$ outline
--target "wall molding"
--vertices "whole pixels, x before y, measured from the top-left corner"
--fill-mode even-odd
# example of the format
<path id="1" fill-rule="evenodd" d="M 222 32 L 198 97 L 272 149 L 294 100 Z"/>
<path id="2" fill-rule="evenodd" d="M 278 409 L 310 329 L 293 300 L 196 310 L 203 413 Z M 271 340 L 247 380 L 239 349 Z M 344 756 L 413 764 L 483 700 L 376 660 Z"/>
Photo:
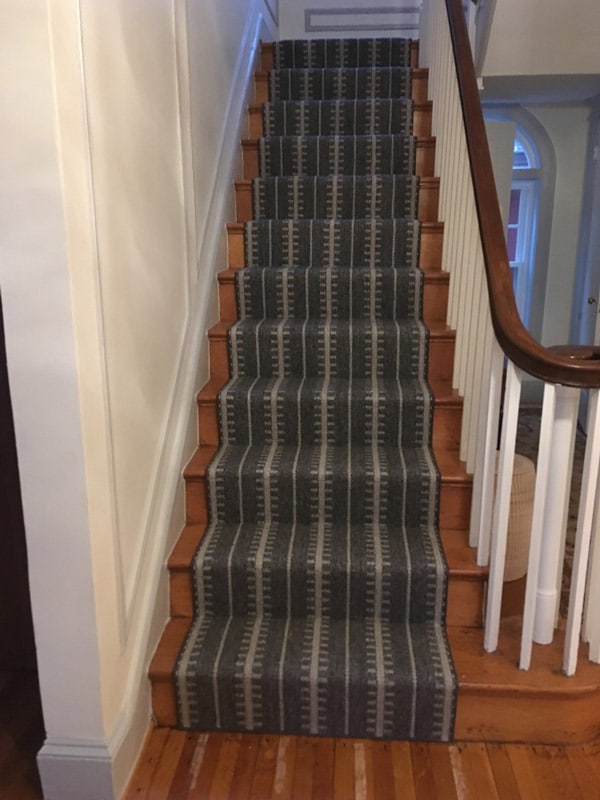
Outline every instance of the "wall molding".
<path id="1" fill-rule="evenodd" d="M 417 31 L 420 7 L 416 5 L 413 7 L 396 8 L 390 7 L 376 7 L 366 6 L 362 7 L 306 8 L 304 12 L 305 33 L 389 31 Z M 335 22 L 326 20 L 329 18 L 337 18 Z M 411 14 L 415 19 L 408 21 Z M 364 20 L 369 17 L 372 21 Z M 357 21 L 356 17 L 363 18 Z"/>
<path id="2" fill-rule="evenodd" d="M 277 25 L 279 24 L 279 0 L 264 0 L 267 9 L 271 17 L 274 24 Z"/>

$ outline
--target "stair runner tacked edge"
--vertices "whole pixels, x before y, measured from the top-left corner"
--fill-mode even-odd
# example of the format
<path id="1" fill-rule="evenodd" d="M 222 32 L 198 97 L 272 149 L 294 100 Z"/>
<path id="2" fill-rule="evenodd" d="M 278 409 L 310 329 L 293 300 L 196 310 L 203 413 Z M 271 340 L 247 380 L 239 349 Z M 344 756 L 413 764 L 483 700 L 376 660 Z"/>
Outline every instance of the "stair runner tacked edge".
<path id="1" fill-rule="evenodd" d="M 408 40 L 325 41 L 281 42 L 274 46 L 275 73 L 269 78 L 271 109 L 284 102 L 290 113 L 264 113 L 270 136 L 261 142 L 261 177 L 253 185 L 255 220 L 245 225 L 246 268 L 236 276 L 239 317 L 229 332 L 230 380 L 219 395 L 220 446 L 207 471 L 210 520 L 194 559 L 195 616 L 174 670 L 180 727 L 315 735 L 434 740 L 452 739 L 456 699 L 456 679 L 444 628 L 448 572 L 438 533 L 439 474 L 431 448 L 432 396 L 427 381 L 428 332 L 422 321 L 422 274 L 417 267 L 420 226 L 417 220 L 411 116 L 406 114 Z M 337 191 L 349 191 L 349 180 L 364 218 L 347 217 Z M 281 217 L 281 204 L 286 204 L 291 217 Z"/>

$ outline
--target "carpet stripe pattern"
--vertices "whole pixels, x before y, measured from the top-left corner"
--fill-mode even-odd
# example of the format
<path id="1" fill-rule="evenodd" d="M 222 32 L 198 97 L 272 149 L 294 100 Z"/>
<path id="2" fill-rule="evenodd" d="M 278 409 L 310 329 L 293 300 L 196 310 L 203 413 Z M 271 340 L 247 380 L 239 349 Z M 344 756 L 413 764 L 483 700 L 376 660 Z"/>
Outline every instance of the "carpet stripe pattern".
<path id="1" fill-rule="evenodd" d="M 235 275 L 239 319 L 228 331 L 230 378 L 218 396 L 220 446 L 206 473 L 210 520 L 194 558 L 195 616 L 174 674 L 180 727 L 313 735 L 439 740 L 452 738 L 457 682 L 444 630 L 448 573 L 437 527 L 440 477 L 431 446 L 433 399 L 427 380 L 429 333 L 422 320 L 423 275 L 419 269 L 418 181 L 414 173 L 415 144 L 408 119 L 395 121 L 386 132 L 367 131 L 361 104 L 379 108 L 396 103 L 411 117 L 411 101 L 385 95 L 391 83 L 410 93 L 409 41 L 385 40 L 276 42 L 265 124 L 274 106 L 296 105 L 289 119 L 310 120 L 307 127 L 277 128 L 260 141 L 259 176 L 252 184 L 254 218 L 244 226 L 245 267 Z M 348 119 L 342 129 L 330 119 Z"/>

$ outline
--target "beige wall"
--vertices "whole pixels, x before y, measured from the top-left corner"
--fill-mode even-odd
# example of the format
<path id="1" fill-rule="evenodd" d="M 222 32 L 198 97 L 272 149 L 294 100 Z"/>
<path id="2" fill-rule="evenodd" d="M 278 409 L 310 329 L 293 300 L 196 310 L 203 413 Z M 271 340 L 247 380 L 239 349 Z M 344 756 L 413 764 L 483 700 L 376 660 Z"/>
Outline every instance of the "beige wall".
<path id="1" fill-rule="evenodd" d="M 259 38 L 273 38 L 275 0 L 208 0 L 7 0 L 0 9 L 3 135 L 0 164 L 0 278 L 28 542 L 31 588 L 47 739 L 40 759 L 47 797 L 79 797 L 109 799 L 107 780 L 119 793 L 149 720 L 148 661 L 166 618 L 165 558 L 183 522 L 180 472 L 196 441 L 194 394 L 208 374 L 204 333 L 215 316 L 215 273 L 224 266 L 224 222 L 232 214 L 232 180 L 239 161 L 239 141 L 253 60 Z"/>
<path id="2" fill-rule="evenodd" d="M 487 76 L 502 75 L 519 75 L 586 74 L 600 73 L 600 49 L 598 45 L 598 33 L 600 29 L 600 4 L 595 0 L 580 0 L 574 5 L 558 0 L 497 0 L 482 74 Z"/>

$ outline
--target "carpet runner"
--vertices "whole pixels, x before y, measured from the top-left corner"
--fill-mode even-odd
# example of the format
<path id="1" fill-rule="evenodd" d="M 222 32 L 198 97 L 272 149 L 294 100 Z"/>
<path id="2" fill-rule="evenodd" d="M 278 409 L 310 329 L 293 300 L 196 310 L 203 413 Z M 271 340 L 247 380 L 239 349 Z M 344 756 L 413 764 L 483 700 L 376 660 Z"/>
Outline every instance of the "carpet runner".
<path id="1" fill-rule="evenodd" d="M 409 40 L 377 40 L 276 42 L 259 152 L 260 176 L 252 186 L 254 218 L 245 225 L 245 268 L 235 276 L 239 318 L 229 331 L 230 379 L 219 395 L 220 446 L 207 472 L 210 520 L 194 559 L 195 617 L 177 663 L 175 681 L 180 727 L 313 735 L 448 740 L 453 734 L 456 682 L 444 628 L 448 572 L 437 529 L 439 476 L 431 447 L 433 400 L 427 381 L 428 331 L 422 321 L 423 276 L 419 268 L 418 180 L 415 176 Z"/>

